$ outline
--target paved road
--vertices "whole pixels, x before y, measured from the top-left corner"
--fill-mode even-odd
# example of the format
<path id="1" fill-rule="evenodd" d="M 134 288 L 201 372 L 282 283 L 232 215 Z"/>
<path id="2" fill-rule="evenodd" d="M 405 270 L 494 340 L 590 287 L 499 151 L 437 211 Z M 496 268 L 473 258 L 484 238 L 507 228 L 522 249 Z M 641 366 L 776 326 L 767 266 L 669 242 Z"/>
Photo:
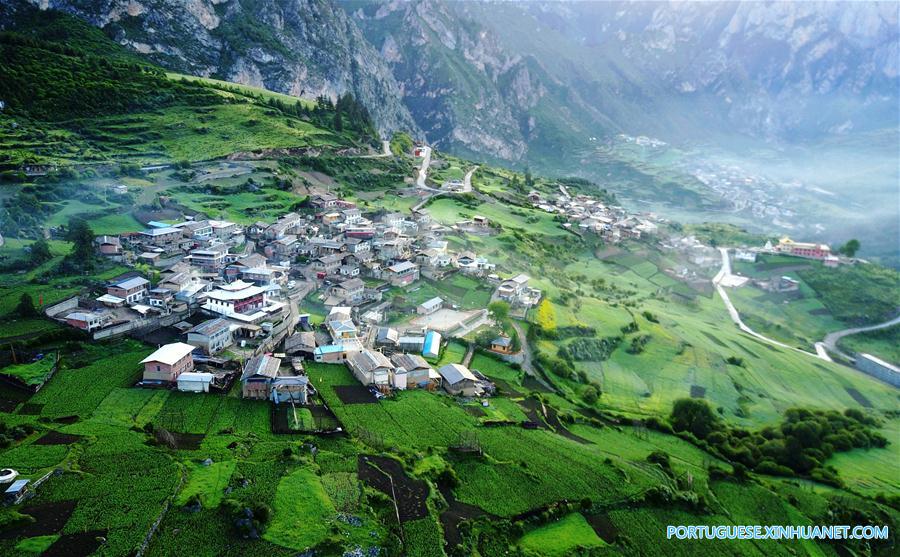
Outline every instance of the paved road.
<path id="1" fill-rule="evenodd" d="M 837 346 L 837 344 L 841 338 L 859 333 L 887 328 L 896 325 L 900 324 L 900 314 L 894 319 L 875 325 L 846 329 L 830 333 L 820 342 L 816 344 L 817 350 L 826 350 L 852 361 L 854 358 L 842 352 Z"/>
<path id="2" fill-rule="evenodd" d="M 475 166 L 466 173 L 464 177 L 463 184 L 463 193 L 471 192 L 473 188 L 472 187 L 471 180 L 474 173 L 479 167 Z"/>
<path id="3" fill-rule="evenodd" d="M 770 338 L 758 333 L 745 324 L 742 320 L 739 313 L 731 301 L 721 282 L 728 282 L 732 275 L 730 259 L 727 248 L 719 248 L 722 259 L 722 265 L 720 270 L 713 279 L 713 283 L 718 293 L 722 299 L 730 315 L 733 322 L 738 326 L 740 330 L 766 343 L 792 350 L 815 357 L 831 361 L 827 354 L 823 357 L 819 354 L 815 354 L 805 351 Z"/>
<path id="4" fill-rule="evenodd" d="M 420 166 L 416 181 L 416 185 L 418 188 L 427 190 L 434 193 L 442 193 L 440 189 L 430 187 L 426 185 L 427 174 L 431 160 L 432 149 L 426 145 L 421 148 L 424 150 L 423 160 Z"/>
<path id="5" fill-rule="evenodd" d="M 392 156 L 393 154 L 390 150 L 390 141 L 386 140 L 382 140 L 382 151 L 376 154 L 359 155 L 357 158 L 380 158 Z"/>
<path id="6" fill-rule="evenodd" d="M 475 342 L 469 342 L 467 347 L 467 351 L 461 363 L 463 366 L 468 368 L 474 355 L 475 347 Z"/>

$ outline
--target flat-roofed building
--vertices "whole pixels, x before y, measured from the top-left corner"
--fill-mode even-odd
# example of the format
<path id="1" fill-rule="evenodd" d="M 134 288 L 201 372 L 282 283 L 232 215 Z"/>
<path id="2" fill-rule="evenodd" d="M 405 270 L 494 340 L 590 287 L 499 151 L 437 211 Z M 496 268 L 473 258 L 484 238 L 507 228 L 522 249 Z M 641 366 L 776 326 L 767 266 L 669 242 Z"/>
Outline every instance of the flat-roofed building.
<path id="1" fill-rule="evenodd" d="M 219 352 L 232 345 L 233 339 L 231 327 L 231 323 L 227 320 L 223 318 L 215 318 L 203 322 L 190 329 L 187 333 L 187 343 L 202 349 L 206 353 L 211 355 Z"/>
<path id="2" fill-rule="evenodd" d="M 139 276 L 129 278 L 107 285 L 107 293 L 111 295 L 122 299 L 129 304 L 138 302 L 147 296 L 150 283 L 147 279 Z"/>

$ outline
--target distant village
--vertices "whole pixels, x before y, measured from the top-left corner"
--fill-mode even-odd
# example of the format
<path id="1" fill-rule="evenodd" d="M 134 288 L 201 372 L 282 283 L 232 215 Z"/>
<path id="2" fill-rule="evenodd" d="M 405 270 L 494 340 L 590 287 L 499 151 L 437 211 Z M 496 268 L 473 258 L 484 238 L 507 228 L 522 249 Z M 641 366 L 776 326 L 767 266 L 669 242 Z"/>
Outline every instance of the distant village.
<path id="1" fill-rule="evenodd" d="M 626 239 L 639 239 L 644 235 L 657 235 L 659 226 L 653 221 L 657 218 L 652 215 L 642 218 L 628 213 L 624 208 L 617 206 L 609 206 L 594 197 L 583 194 L 571 195 L 566 186 L 560 185 L 558 195 L 548 196 L 536 191 L 529 192 L 528 198 L 534 208 L 564 217 L 566 222 L 563 226 L 579 235 L 593 233 L 599 236 L 605 242 L 614 244 Z"/>

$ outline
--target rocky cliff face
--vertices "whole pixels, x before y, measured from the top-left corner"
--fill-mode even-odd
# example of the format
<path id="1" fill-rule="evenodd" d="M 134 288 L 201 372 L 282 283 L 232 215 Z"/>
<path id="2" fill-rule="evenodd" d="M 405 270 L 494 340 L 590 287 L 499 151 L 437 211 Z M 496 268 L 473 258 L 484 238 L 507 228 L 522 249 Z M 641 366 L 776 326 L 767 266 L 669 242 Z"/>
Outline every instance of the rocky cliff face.
<path id="1" fill-rule="evenodd" d="M 343 4 L 390 66 L 396 79 L 401 83 L 404 100 L 421 128 L 427 130 L 429 139 L 440 147 L 463 149 L 505 159 L 518 160 L 526 153 L 529 130 L 523 122 L 528 107 L 534 106 L 546 92 L 538 80 L 533 79 L 521 56 L 504 50 L 489 31 L 474 21 L 460 16 L 449 3 L 426 0 L 419 2 L 394 1 L 381 4 Z"/>
<path id="2" fill-rule="evenodd" d="M 382 131 L 405 129 L 422 134 L 439 147 L 475 157 L 548 163 L 576 153 L 593 138 L 619 132 L 655 135 L 671 141 L 686 139 L 715 142 L 718 136 L 737 134 L 774 141 L 816 141 L 833 135 L 872 131 L 896 123 L 898 116 L 898 26 L 896 6 L 889 3 L 739 2 L 451 2 L 444 0 L 294 0 L 31 0 L 85 17 L 122 43 L 173 70 L 245 83 L 304 97 L 352 92 L 368 106 Z"/>
<path id="3" fill-rule="evenodd" d="M 33 2 L 43 8 L 55 8 L 83 17 L 104 30 L 118 42 L 175 71 L 207 77 L 213 77 L 307 98 L 323 95 L 334 97 L 349 91 L 367 106 L 382 133 L 400 129 L 421 133 L 403 102 L 399 87 L 390 70 L 343 10 L 328 0 L 301 0 L 289 2 L 274 0 L 38 0 Z"/>

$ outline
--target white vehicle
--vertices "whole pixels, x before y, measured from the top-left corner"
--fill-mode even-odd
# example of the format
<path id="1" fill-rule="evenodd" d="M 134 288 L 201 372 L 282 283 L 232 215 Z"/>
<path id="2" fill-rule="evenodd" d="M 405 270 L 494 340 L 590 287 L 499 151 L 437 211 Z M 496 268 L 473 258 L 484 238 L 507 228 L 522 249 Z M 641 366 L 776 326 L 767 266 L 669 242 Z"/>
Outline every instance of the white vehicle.
<path id="1" fill-rule="evenodd" d="M 292 280 L 291 280 L 287 282 L 287 287 L 290 289 L 292 289 L 296 287 L 296 281 Z"/>

